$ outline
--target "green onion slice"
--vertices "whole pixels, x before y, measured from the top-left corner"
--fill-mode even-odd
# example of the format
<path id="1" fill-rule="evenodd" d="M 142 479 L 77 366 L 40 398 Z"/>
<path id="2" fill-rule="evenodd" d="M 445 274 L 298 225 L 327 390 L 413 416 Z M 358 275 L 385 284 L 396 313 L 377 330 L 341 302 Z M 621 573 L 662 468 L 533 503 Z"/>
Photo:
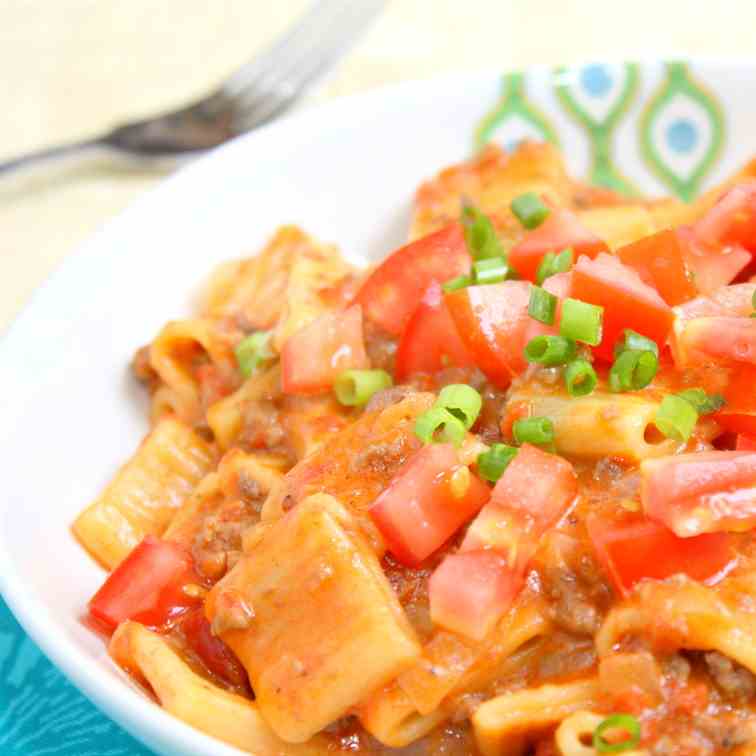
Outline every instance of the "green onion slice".
<path id="1" fill-rule="evenodd" d="M 545 255 L 538 267 L 536 275 L 536 281 L 540 286 L 548 278 L 556 274 L 570 270 L 573 264 L 574 258 L 573 249 L 567 248 L 559 253 L 549 252 Z"/>
<path id="2" fill-rule="evenodd" d="M 550 418 L 546 417 L 530 417 L 515 421 L 513 425 L 513 434 L 517 444 L 528 443 L 538 446 L 544 446 L 552 448 L 554 440 L 554 431 L 553 424 Z"/>
<path id="3" fill-rule="evenodd" d="M 470 429 L 475 422 L 480 412 L 482 405 L 482 396 L 473 388 L 464 384 L 451 384 L 442 389 L 434 406 L 444 408 L 464 424 L 465 429 Z"/>
<path id="4" fill-rule="evenodd" d="M 755 310 L 756 308 L 756 291 L 755 289 L 752 295 L 752 306 Z"/>
<path id="5" fill-rule="evenodd" d="M 593 747 L 600 753 L 617 753 L 631 750 L 637 747 L 641 738 L 641 725 L 637 718 L 628 714 L 615 714 L 606 718 L 597 726 L 593 736 Z M 616 742 L 608 741 L 604 736 L 608 731 L 621 730 L 627 734 L 626 739 Z"/>
<path id="6" fill-rule="evenodd" d="M 461 219 L 466 243 L 473 260 L 481 260 L 491 258 L 501 258 L 506 256 L 490 218 L 477 208 L 469 203 L 464 203 L 462 208 Z"/>
<path id="7" fill-rule="evenodd" d="M 589 361 L 582 359 L 578 359 L 569 363 L 566 367 L 564 373 L 565 382 L 568 393 L 574 397 L 578 397 L 585 396 L 593 392 L 597 384 L 597 374 Z"/>
<path id="8" fill-rule="evenodd" d="M 481 477 L 493 483 L 497 482 L 509 464 L 516 455 L 518 451 L 517 447 L 510 446 L 502 443 L 494 443 L 489 450 L 480 454 L 477 460 L 478 471 Z"/>
<path id="9" fill-rule="evenodd" d="M 472 277 L 468 275 L 461 275 L 445 282 L 442 286 L 443 291 L 449 293 L 473 285 L 474 282 Z"/>
<path id="10" fill-rule="evenodd" d="M 576 350 L 575 342 L 562 336 L 546 335 L 541 335 L 530 340 L 524 350 L 524 356 L 527 362 L 550 366 L 562 365 L 570 361 L 575 356 Z"/>
<path id="11" fill-rule="evenodd" d="M 334 391 L 339 402 L 346 406 L 361 406 L 367 403 L 373 395 L 379 391 L 390 387 L 393 383 L 391 376 L 385 370 L 366 370 L 348 369 L 338 375 L 334 383 Z"/>
<path id="12" fill-rule="evenodd" d="M 502 256 L 498 258 L 489 258 L 475 261 L 472 266 L 475 283 L 480 285 L 496 283 L 503 281 L 507 278 L 509 272 L 509 268 L 506 261 Z"/>
<path id="13" fill-rule="evenodd" d="M 550 213 L 550 209 L 544 204 L 539 195 L 533 192 L 529 192 L 518 196 L 512 200 L 510 207 L 512 212 L 519 221 L 526 229 L 531 230 L 540 226 Z"/>
<path id="14" fill-rule="evenodd" d="M 414 430 L 416 435 L 423 443 L 446 442 L 459 446 L 464 439 L 466 432 L 464 423 L 443 407 L 436 406 L 417 417 Z"/>
<path id="15" fill-rule="evenodd" d="M 594 346 L 600 344 L 602 337 L 603 307 L 570 298 L 566 298 L 563 303 L 560 325 L 560 335 Z"/>
<path id="16" fill-rule="evenodd" d="M 659 354 L 658 344 L 655 341 L 629 329 L 625 329 L 621 340 L 616 343 L 614 347 L 614 356 L 617 357 L 622 352 L 626 350 L 647 351 L 652 351 L 658 358 Z"/>
<path id="17" fill-rule="evenodd" d="M 686 400 L 694 407 L 699 415 L 705 415 L 710 414 L 719 410 L 726 404 L 724 397 L 718 394 L 707 394 L 703 389 L 697 388 L 681 391 L 676 396 Z"/>
<path id="18" fill-rule="evenodd" d="M 651 351 L 640 351 L 632 349 L 625 349 L 616 357 L 609 374 L 609 385 L 611 390 L 615 392 L 628 391 L 637 391 L 647 386 L 654 378 L 658 370 L 658 357 Z"/>
<path id="19" fill-rule="evenodd" d="M 528 307 L 528 314 L 533 318 L 547 325 L 553 325 L 555 319 L 558 300 L 556 296 L 542 288 L 534 285 L 531 289 Z"/>
<path id="20" fill-rule="evenodd" d="M 663 399 L 655 417 L 654 422 L 658 429 L 667 437 L 683 443 L 688 440 L 698 420 L 698 414 L 693 406 L 685 399 L 675 395 L 667 395 Z"/>
<path id="21" fill-rule="evenodd" d="M 258 331 L 247 336 L 236 344 L 234 351 L 238 367 L 241 374 L 245 379 L 250 377 L 263 363 L 273 358 L 275 354 L 271 348 L 270 343 L 272 331 Z"/>

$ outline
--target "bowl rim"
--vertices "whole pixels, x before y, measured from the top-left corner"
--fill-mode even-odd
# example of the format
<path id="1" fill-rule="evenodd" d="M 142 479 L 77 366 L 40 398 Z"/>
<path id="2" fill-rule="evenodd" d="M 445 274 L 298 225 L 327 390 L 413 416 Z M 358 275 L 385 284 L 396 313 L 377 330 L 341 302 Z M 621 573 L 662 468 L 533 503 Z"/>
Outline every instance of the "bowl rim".
<path id="1" fill-rule="evenodd" d="M 434 91 L 446 91 L 454 83 L 498 79 L 511 72 L 548 75 L 561 67 L 550 65 L 533 65 L 520 68 L 497 70 L 489 68 L 449 73 L 378 86 L 369 90 L 315 104 L 292 113 L 221 145 L 162 180 L 138 197 L 125 209 L 103 223 L 91 236 L 63 258 L 26 301 L 20 311 L 0 333 L 0 388 L 3 384 L 3 366 L 28 323 L 34 321 L 37 302 L 86 272 L 87 265 L 99 254 L 103 243 L 165 195 L 196 189 L 204 178 L 222 174 L 224 165 L 243 155 L 247 158 L 270 142 L 280 143 L 287 133 L 304 129 L 317 132 L 338 116 L 384 108 L 386 98 L 400 100 L 421 92 L 426 97 Z M 0 593 L 20 625 L 46 656 L 82 694 L 125 730 L 148 747 L 211 756 L 238 756 L 244 752 L 194 728 L 157 706 L 132 684 L 114 686 L 111 679 L 104 676 L 97 662 L 79 649 L 74 640 L 56 631 L 56 622 L 43 600 L 26 587 L 5 545 L 6 533 L 0 520 Z M 633 60 L 608 58 L 564 64 L 570 68 L 596 63 L 611 64 L 636 63 L 642 67 L 676 61 L 702 66 L 720 73 L 729 69 L 756 70 L 756 57 L 727 58 L 702 56 L 641 56 Z M 5 431 L 3 441 L 10 441 L 10 433 Z"/>

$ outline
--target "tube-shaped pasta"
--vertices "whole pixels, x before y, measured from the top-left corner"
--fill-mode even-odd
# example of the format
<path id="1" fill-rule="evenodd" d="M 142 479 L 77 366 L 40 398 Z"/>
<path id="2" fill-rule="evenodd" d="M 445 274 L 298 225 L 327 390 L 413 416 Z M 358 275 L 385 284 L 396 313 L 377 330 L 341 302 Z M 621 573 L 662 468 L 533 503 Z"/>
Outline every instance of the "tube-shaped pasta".
<path id="1" fill-rule="evenodd" d="M 98 498 L 78 516 L 72 527 L 74 534 L 94 557 L 109 569 L 113 568 L 147 535 L 161 536 L 175 514 L 188 499 L 195 486 L 213 467 L 216 455 L 213 447 L 202 439 L 187 426 L 173 417 L 167 417 L 160 421 L 142 443 L 129 462 L 123 466 Z"/>
<path id="2" fill-rule="evenodd" d="M 482 704 L 472 717 L 477 742 L 483 756 L 517 756 L 527 744 L 525 738 L 529 738 L 578 711 L 593 708 L 600 699 L 598 679 L 592 678 L 564 684 L 550 684 L 500 695 Z"/>
<path id="3" fill-rule="evenodd" d="M 111 653 L 120 664 L 147 681 L 165 710 L 200 731 L 257 756 L 317 756 L 331 752 L 328 739 L 323 736 L 316 736 L 306 743 L 296 745 L 282 742 L 262 718 L 255 703 L 218 687 L 194 672 L 164 638 L 135 622 L 128 621 L 119 626 L 111 641 Z"/>
<path id="4" fill-rule="evenodd" d="M 589 711 L 578 711 L 563 720 L 557 729 L 555 735 L 555 741 L 561 756 L 597 756 L 600 752 L 591 745 L 585 745 L 584 740 L 590 742 L 596 729 L 604 719 L 604 717 Z M 646 749 L 640 750 L 634 749 L 621 752 L 627 756 L 648 756 Z"/>
<path id="5" fill-rule="evenodd" d="M 357 708 L 357 713 L 364 728 L 385 745 L 396 748 L 404 747 L 424 736 L 449 717 L 449 712 L 442 707 L 438 707 L 426 714 L 421 714 L 407 695 L 394 681 L 368 698 L 364 703 Z"/>
<path id="6" fill-rule="evenodd" d="M 161 331 L 152 343 L 150 349 L 150 364 L 165 385 L 173 391 L 172 401 L 178 405 L 178 415 L 187 422 L 195 422 L 200 419 L 202 410 L 199 383 L 195 374 L 194 365 L 198 356 L 203 355 L 230 380 L 235 374 L 235 362 L 230 343 L 222 338 L 214 322 L 206 317 L 169 322 Z"/>
<path id="7" fill-rule="evenodd" d="M 202 314 L 217 318 L 231 317 L 243 322 L 249 329 L 266 330 L 274 327 L 286 308 L 287 302 L 286 293 L 292 269 L 299 258 L 318 258 L 337 255 L 334 249 L 320 245 L 300 229 L 294 226 L 281 226 L 260 253 L 255 256 L 220 266 L 211 277 L 206 288 Z"/>
<path id="8" fill-rule="evenodd" d="M 352 270 L 343 260 L 336 247 L 321 245 L 312 245 L 302 249 L 301 253 L 295 257 L 290 268 L 283 309 L 272 341 L 279 352 L 289 337 L 324 313 L 332 308 L 334 302 L 323 296 L 323 292 L 332 287 Z"/>
<path id="9" fill-rule="evenodd" d="M 489 636 L 480 644 L 468 644 L 455 634 L 439 630 L 424 647 L 422 656 L 418 663 L 401 675 L 397 681 L 421 714 L 428 714 L 438 707 L 447 696 L 460 694 L 468 690 L 484 688 L 496 675 L 501 662 L 527 643 L 548 632 L 550 625 L 540 604 L 532 601 L 525 601 L 517 604 L 499 623 Z"/>
<path id="10" fill-rule="evenodd" d="M 232 648 L 248 672 L 261 711 L 275 732 L 287 742 L 302 742 L 362 701 L 370 692 L 386 684 L 415 661 L 421 651 L 417 639 L 379 563 L 352 516 L 331 496 L 319 494 L 304 499 L 282 519 L 267 527 L 257 543 L 210 593 L 205 608 L 216 632 Z"/>
<path id="11" fill-rule="evenodd" d="M 601 656 L 608 655 L 622 636 L 636 633 L 651 634 L 660 633 L 667 637 L 679 638 L 679 648 L 703 650 L 716 650 L 756 673 L 756 616 L 738 607 L 734 599 L 730 599 L 729 592 L 723 593 L 681 576 L 662 582 L 649 582 L 641 587 L 638 606 L 616 608 L 609 613 L 596 639 L 597 650 Z"/>
<path id="12" fill-rule="evenodd" d="M 662 456 L 673 453 L 677 444 L 671 439 L 661 438 L 659 433 L 654 433 L 651 440 L 647 440 L 648 430 L 656 427 L 652 425 L 661 403 L 641 396 L 596 392 L 585 397 L 573 397 L 560 393 L 542 395 L 517 393 L 510 398 L 510 402 L 525 406 L 529 415 L 550 417 L 554 425 L 555 445 L 559 453 L 581 457 L 599 458 L 606 456 L 617 456 L 632 461 L 639 461 L 649 457 Z"/>

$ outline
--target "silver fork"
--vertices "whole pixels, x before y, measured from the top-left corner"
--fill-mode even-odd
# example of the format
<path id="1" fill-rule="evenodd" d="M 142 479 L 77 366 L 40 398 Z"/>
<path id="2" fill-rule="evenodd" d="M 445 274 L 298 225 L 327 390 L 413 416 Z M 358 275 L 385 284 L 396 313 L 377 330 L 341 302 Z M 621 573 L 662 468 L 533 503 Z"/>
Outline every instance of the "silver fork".
<path id="1" fill-rule="evenodd" d="M 383 8 L 386 0 L 316 0 L 307 11 L 284 35 L 261 54 L 236 71 L 217 89 L 202 99 L 182 108 L 150 118 L 125 124 L 93 139 L 47 148 L 0 163 L 0 175 L 40 163 L 104 152 L 154 162 L 196 155 L 231 138 L 267 122 L 292 105 L 310 84 L 334 64 Z"/>

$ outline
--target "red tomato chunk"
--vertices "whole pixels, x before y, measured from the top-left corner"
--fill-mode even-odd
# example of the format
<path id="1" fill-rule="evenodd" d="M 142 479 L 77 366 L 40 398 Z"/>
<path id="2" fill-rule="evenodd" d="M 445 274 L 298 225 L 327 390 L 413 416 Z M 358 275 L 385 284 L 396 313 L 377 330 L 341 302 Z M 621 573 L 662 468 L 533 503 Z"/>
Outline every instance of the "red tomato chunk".
<path id="1" fill-rule="evenodd" d="M 713 451 L 685 454 L 656 459 L 647 459 L 641 465 L 642 482 L 641 498 L 645 513 L 651 518 L 663 523 L 681 537 L 689 537 L 703 533 L 725 531 L 747 531 L 756 525 L 756 453 L 749 451 Z"/>
<path id="2" fill-rule="evenodd" d="M 461 225 L 454 223 L 434 233 L 405 245 L 392 254 L 370 275 L 361 288 L 355 301 L 362 305 L 366 317 L 378 324 L 387 332 L 397 336 L 401 334 L 424 293 L 434 280 L 443 282 L 469 272 L 471 263 Z"/>
<path id="3" fill-rule="evenodd" d="M 661 580 L 676 574 L 684 574 L 699 581 L 710 581 L 724 574 L 733 559 L 729 535 L 721 533 L 705 534 L 688 538 L 680 538 L 665 526 L 642 516 L 630 515 L 624 518 L 611 521 L 595 516 L 588 519 L 588 532 L 599 561 L 609 575 L 616 590 L 623 596 L 627 596 L 639 581 L 646 579 Z"/>
<path id="4" fill-rule="evenodd" d="M 282 388 L 285 393 L 296 394 L 314 394 L 328 391 L 340 373 L 348 369 L 360 369 L 369 367 L 369 360 L 365 349 L 362 326 L 362 313 L 359 306 L 352 306 L 345 311 L 325 314 L 294 334 L 286 341 L 281 354 Z"/>
<path id="5" fill-rule="evenodd" d="M 490 497 L 490 488 L 473 474 L 462 472 L 462 478 L 469 474 L 469 484 L 463 494 L 456 497 L 452 477 L 464 469 L 452 444 L 429 444 L 415 454 L 370 508 L 370 514 L 386 541 L 388 549 L 399 561 L 411 566 L 419 564 L 444 544 L 461 526 L 475 515 Z"/>
<path id="6" fill-rule="evenodd" d="M 190 554 L 179 544 L 147 536 L 115 569 L 89 602 L 90 615 L 111 631 L 126 620 L 134 620 L 152 628 L 161 628 L 170 624 L 190 607 L 199 604 L 199 598 L 188 596 L 184 589 L 187 584 L 200 584 L 200 579 L 195 572 Z"/>

